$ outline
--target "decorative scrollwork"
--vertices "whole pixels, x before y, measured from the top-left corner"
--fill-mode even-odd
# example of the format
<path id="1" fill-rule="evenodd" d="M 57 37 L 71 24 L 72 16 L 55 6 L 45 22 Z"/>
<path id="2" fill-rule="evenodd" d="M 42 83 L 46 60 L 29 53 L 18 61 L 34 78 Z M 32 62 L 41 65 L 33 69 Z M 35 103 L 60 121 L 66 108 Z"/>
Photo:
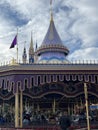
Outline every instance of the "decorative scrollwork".
<path id="1" fill-rule="evenodd" d="M 66 88 L 67 92 L 72 93 L 73 93 L 77 90 L 76 89 L 73 83 L 71 82 L 69 82 L 68 86 Z"/>

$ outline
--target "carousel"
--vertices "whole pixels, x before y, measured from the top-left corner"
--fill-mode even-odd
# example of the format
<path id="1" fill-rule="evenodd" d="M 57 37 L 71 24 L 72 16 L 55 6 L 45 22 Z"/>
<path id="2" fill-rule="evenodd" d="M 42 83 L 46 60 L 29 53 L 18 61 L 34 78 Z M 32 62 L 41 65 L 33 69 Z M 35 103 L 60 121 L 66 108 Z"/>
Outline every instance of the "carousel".
<path id="1" fill-rule="evenodd" d="M 14 60 L 10 63 L 5 65 L 0 65 L 0 120 L 1 130 L 16 129 L 25 129 L 25 127 L 29 129 L 39 129 L 39 126 L 42 130 L 44 128 L 51 129 L 59 129 L 58 120 L 54 121 L 54 117 L 59 119 L 59 117 L 63 111 L 67 110 L 69 115 L 79 114 L 81 113 L 85 114 L 86 110 L 85 107 L 86 99 L 85 101 L 84 85 L 85 82 L 87 87 L 88 105 L 88 109 L 91 104 L 98 104 L 98 63 L 90 63 L 70 62 L 67 58 L 68 53 L 69 55 L 69 50 L 63 43 L 57 31 L 55 26 L 53 17 L 53 13 L 51 12 L 50 24 L 45 37 L 40 47 L 34 51 L 33 44 L 32 35 L 31 40 L 29 52 L 29 62 L 27 62 L 26 48 L 24 48 L 23 55 L 23 63 L 18 63 L 20 62 Z M 42 119 L 43 114 L 45 118 L 44 123 L 39 121 L 39 115 Z M 96 124 L 98 118 L 96 113 L 96 117 L 94 119 Z M 28 117 L 28 121 L 26 120 Z M 96 112 L 97 114 L 97 109 Z"/>

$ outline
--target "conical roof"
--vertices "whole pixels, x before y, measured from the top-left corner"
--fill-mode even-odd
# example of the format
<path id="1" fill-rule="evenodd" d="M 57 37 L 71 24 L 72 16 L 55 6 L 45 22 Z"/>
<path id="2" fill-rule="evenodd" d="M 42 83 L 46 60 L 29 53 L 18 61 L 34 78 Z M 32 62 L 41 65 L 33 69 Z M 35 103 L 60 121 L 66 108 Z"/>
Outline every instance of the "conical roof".
<path id="1" fill-rule="evenodd" d="M 44 39 L 41 45 L 37 50 L 37 52 L 36 50 L 37 55 L 42 55 L 40 54 L 49 52 L 51 53 L 52 52 L 60 52 L 66 54 L 64 55 L 68 55 L 69 51 L 67 47 L 63 45 L 62 41 L 56 29 L 53 19 L 53 15 L 51 13 L 51 18 L 49 27 Z"/>
<path id="2" fill-rule="evenodd" d="M 51 18 L 49 27 L 45 37 L 42 43 L 42 45 L 56 45 L 54 44 L 58 45 L 56 44 L 60 45 L 64 45 L 63 44 L 57 31 L 54 24 L 53 18 Z"/>
<path id="3" fill-rule="evenodd" d="M 29 51 L 30 54 L 34 53 L 33 41 L 32 36 L 32 31 L 31 33 L 31 38 Z"/>

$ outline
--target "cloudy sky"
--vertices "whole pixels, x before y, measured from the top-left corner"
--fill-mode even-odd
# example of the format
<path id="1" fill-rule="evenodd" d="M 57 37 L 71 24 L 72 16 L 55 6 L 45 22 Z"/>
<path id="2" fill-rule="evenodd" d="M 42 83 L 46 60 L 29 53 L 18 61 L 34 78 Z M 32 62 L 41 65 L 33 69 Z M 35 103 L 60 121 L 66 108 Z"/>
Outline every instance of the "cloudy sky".
<path id="1" fill-rule="evenodd" d="M 98 0 L 53 0 L 53 6 L 54 20 L 56 28 L 64 44 L 64 45 L 68 47 L 70 51 L 69 55 L 67 58 L 70 60 L 98 60 Z M 35 48 L 35 43 L 37 39 L 38 46 L 40 46 L 47 31 L 49 25 L 50 15 L 50 1 L 48 0 L 0 0 L 0 63 L 3 62 L 11 60 L 13 57 L 16 58 L 16 48 L 10 49 L 9 48 L 13 39 L 16 34 L 18 27 L 18 32 L 19 54 L 19 58 L 21 61 L 24 45 L 24 43 L 27 49 L 27 54 L 30 42 L 31 35 L 31 31 L 33 31 L 33 35 L 34 45 Z"/>

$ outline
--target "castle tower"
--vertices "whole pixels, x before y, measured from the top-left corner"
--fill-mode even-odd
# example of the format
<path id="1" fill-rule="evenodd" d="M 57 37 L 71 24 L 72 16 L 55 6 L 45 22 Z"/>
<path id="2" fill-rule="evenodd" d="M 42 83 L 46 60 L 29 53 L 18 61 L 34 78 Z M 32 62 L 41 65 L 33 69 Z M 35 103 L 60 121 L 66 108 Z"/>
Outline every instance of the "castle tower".
<path id="1" fill-rule="evenodd" d="M 37 48 L 37 39 L 36 41 L 35 51 L 34 58 L 34 63 L 37 63 L 38 59 L 37 52 L 36 54 Z"/>
<path id="2" fill-rule="evenodd" d="M 59 35 L 57 31 L 54 23 L 53 16 L 52 12 L 51 11 L 51 15 L 50 24 L 48 30 L 44 39 L 41 45 L 37 50 L 36 53 L 38 57 L 38 61 L 36 62 L 40 63 L 44 63 L 48 64 L 53 63 L 61 63 L 59 64 L 63 63 L 62 64 L 70 62 L 66 59 L 67 54 L 68 56 L 69 51 L 67 47 L 63 45 L 63 44 Z"/>
<path id="3" fill-rule="evenodd" d="M 23 63 L 26 64 L 27 60 L 26 48 L 24 47 L 22 58 Z"/>
<path id="4" fill-rule="evenodd" d="M 34 63 L 34 51 L 33 42 L 32 35 L 32 31 L 31 34 L 31 39 L 29 51 L 29 63 Z"/>

